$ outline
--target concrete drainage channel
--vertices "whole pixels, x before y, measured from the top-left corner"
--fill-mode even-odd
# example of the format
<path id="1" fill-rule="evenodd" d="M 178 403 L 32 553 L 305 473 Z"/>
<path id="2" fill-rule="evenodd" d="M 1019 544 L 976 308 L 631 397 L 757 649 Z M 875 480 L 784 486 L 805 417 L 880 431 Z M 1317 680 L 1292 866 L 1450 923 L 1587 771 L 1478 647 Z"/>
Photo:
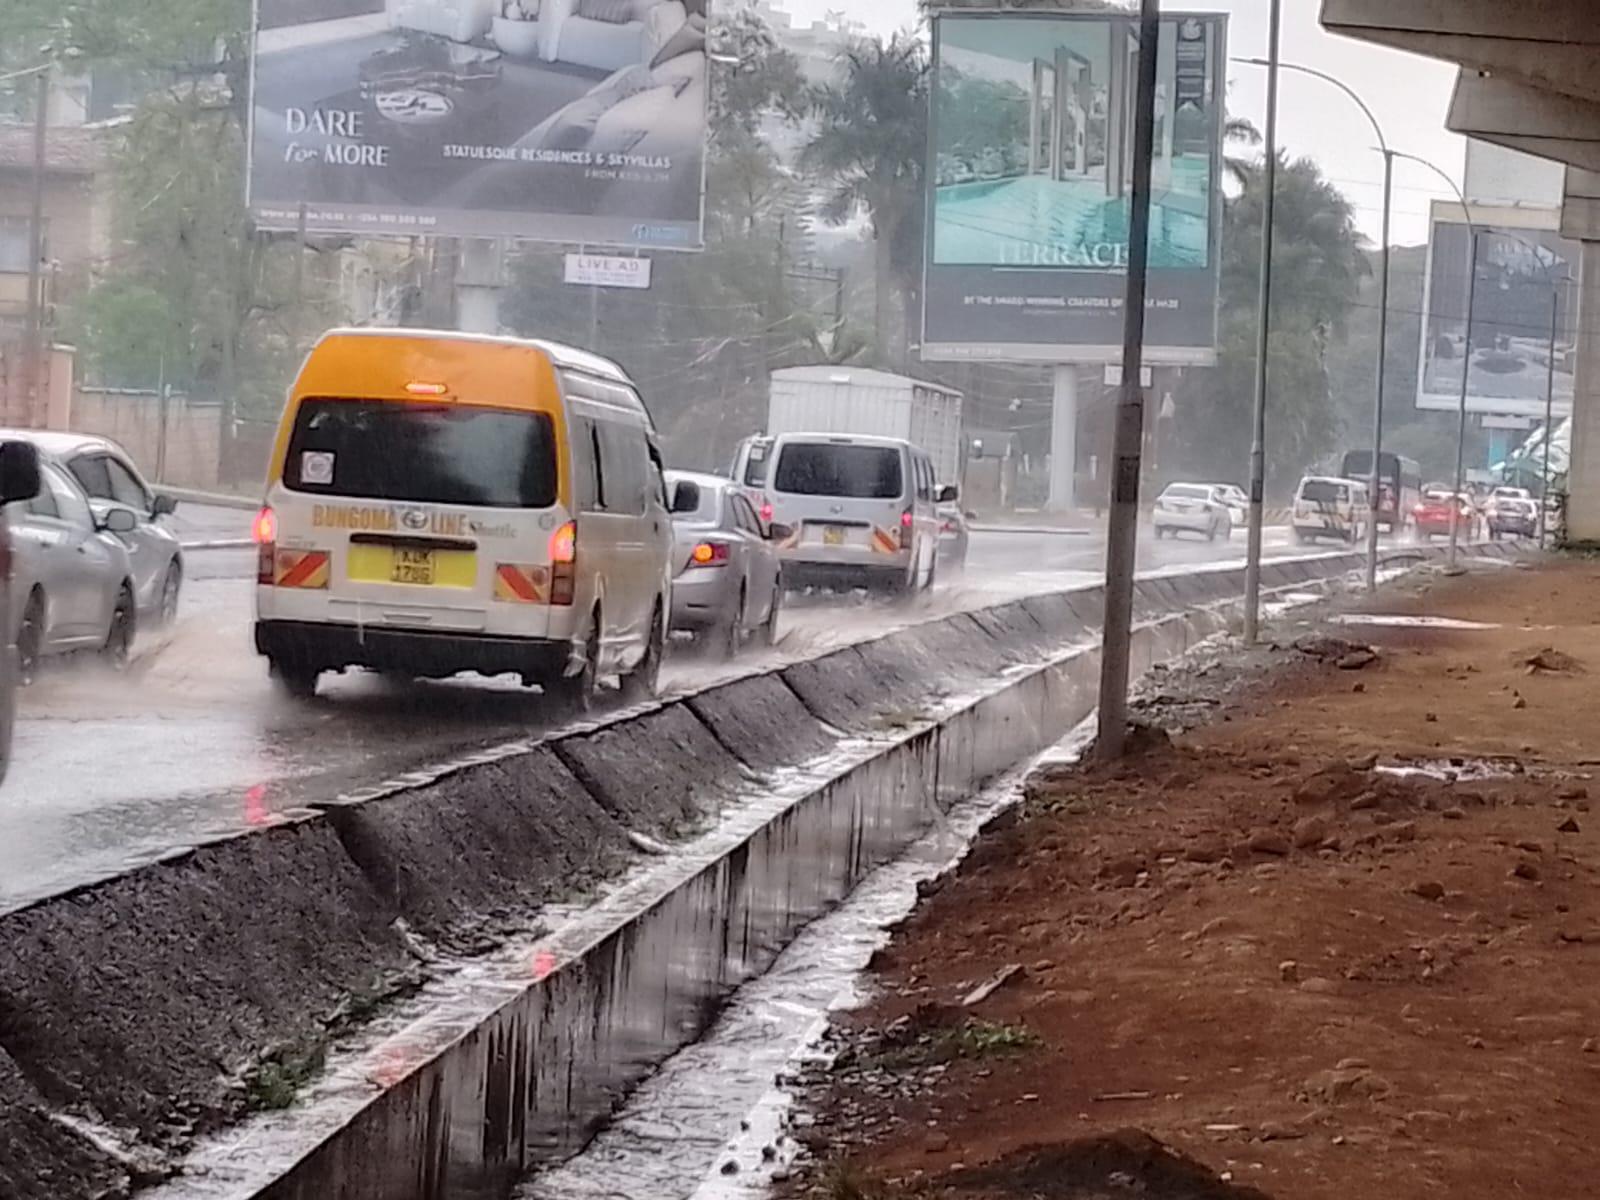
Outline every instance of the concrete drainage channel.
<path id="1" fill-rule="evenodd" d="M 272 1200 L 502 1200 L 527 1170 L 571 1156 L 659 1062 L 703 1033 L 732 989 L 762 973 L 794 935 L 929 828 L 957 801 L 1057 740 L 1093 708 L 1099 654 L 1085 643 L 1101 612 L 1099 587 L 964 613 L 466 764 L 425 783 L 327 808 L 314 818 L 217 844 L 0 919 L 0 1195 L 75 1200 L 146 1184 L 162 1200 L 260 1197 Z M 1226 625 L 1243 585 L 1240 569 L 1155 577 L 1139 582 L 1135 671 L 1172 657 Z M 1354 554 L 1269 562 L 1263 584 L 1280 592 L 1339 578 L 1362 563 Z M 712 828 L 669 849 L 652 840 Z M 1482 548 L 1503 559 L 1517 548 Z"/>

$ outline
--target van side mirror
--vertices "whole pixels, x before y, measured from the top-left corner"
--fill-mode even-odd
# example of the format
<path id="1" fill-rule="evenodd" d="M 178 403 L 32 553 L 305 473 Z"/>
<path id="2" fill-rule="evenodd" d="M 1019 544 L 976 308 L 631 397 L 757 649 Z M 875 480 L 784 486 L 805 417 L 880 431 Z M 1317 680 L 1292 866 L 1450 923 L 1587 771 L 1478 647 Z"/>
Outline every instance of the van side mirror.
<path id="1" fill-rule="evenodd" d="M 943 504 L 952 504 L 958 502 L 960 493 L 959 488 L 955 485 L 945 485 L 937 492 L 937 502 Z"/>
<path id="2" fill-rule="evenodd" d="M 38 495 L 42 486 L 39 455 L 36 447 L 32 443 L 14 441 L 0 444 L 0 505 L 31 499 Z"/>
<path id="3" fill-rule="evenodd" d="M 670 509 L 671 514 L 681 514 L 697 512 L 701 502 L 701 491 L 698 484 L 687 480 L 680 480 L 674 487 Z"/>
<path id="4" fill-rule="evenodd" d="M 154 496 L 152 503 L 152 516 L 157 518 L 175 513 L 178 507 L 178 501 L 169 494 L 159 493 Z"/>
<path id="5" fill-rule="evenodd" d="M 792 526 L 780 523 L 774 523 L 768 526 L 766 533 L 766 540 L 780 542 L 788 540 L 795 532 Z"/>

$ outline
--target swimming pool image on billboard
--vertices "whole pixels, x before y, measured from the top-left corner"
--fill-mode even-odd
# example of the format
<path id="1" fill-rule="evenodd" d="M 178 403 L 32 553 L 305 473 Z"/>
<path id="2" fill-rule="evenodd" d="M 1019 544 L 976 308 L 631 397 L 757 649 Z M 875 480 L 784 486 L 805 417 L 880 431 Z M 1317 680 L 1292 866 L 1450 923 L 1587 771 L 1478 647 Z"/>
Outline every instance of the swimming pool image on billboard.
<path id="1" fill-rule="evenodd" d="M 1136 56 L 1124 25 L 1100 21 L 1055 22 L 1019 18 L 946 21 L 936 114 L 933 262 L 940 264 L 1116 270 L 1126 266 L 1132 123 L 1130 89 Z M 1206 269 L 1210 246 L 1212 173 L 1214 157 L 1212 115 L 1202 106 L 1179 102 L 1176 22 L 1168 22 L 1160 53 L 1150 250 L 1153 269 Z"/>

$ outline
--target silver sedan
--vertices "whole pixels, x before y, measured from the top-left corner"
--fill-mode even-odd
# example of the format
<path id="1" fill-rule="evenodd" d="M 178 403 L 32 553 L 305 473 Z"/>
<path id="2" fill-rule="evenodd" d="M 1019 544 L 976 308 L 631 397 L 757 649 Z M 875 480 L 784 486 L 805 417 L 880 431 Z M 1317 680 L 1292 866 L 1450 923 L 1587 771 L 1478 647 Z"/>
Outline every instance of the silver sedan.
<path id="1" fill-rule="evenodd" d="M 675 547 L 671 629 L 692 634 L 715 644 L 722 653 L 732 658 L 749 637 L 757 637 L 770 646 L 775 640 L 782 599 L 781 565 L 772 540 L 776 530 L 765 529 L 748 499 L 731 479 L 669 470 L 665 475 L 672 500 Z"/>
<path id="2" fill-rule="evenodd" d="M 128 454 L 114 441 L 93 435 L 69 432 L 0 430 L 0 439 L 32 442 L 43 457 L 62 465 L 86 493 L 96 520 L 103 521 L 113 508 L 125 508 L 136 515 L 135 527 L 123 536 L 131 563 L 135 597 L 141 621 L 152 626 L 169 626 L 177 615 L 184 568 L 180 539 L 163 519 L 177 509 L 174 499 L 153 489 L 141 475 Z"/>
<path id="3" fill-rule="evenodd" d="M 79 651 L 99 652 L 113 668 L 127 664 L 139 616 L 127 539 L 138 526 L 134 511 L 115 505 L 97 517 L 80 485 L 61 465 L 46 458 L 41 464 L 41 489 L 34 498 L 8 508 L 13 555 L 10 602 L 20 672 L 25 680 L 32 678 L 43 658 Z"/>

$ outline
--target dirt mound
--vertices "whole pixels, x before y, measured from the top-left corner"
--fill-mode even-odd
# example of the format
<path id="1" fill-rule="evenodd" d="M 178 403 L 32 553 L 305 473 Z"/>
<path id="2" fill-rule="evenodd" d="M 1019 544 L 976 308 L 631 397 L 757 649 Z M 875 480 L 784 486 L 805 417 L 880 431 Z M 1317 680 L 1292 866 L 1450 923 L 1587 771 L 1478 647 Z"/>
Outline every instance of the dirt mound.
<path id="1" fill-rule="evenodd" d="M 1151 1200 L 1266 1200 L 1266 1194 L 1256 1189 L 1234 1185 L 1193 1160 L 1182 1155 L 1141 1130 L 1129 1129 L 1060 1145 L 1025 1149 L 988 1166 L 954 1172 L 943 1180 L 952 1194 L 989 1197 L 1025 1197 L 1036 1200 L 1122 1200 L 1133 1195 Z"/>

